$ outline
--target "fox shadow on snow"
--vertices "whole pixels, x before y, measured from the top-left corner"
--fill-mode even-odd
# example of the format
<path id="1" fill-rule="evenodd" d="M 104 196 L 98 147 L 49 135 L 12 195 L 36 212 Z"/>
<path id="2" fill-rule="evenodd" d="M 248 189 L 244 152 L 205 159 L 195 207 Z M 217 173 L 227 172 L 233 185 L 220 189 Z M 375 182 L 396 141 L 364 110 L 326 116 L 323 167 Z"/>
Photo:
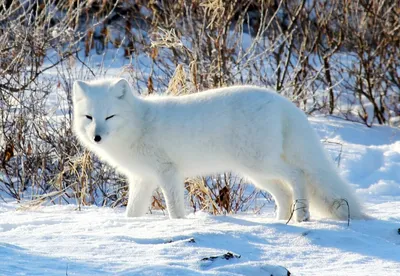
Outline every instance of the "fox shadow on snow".
<path id="1" fill-rule="evenodd" d="M 314 245 L 324 248 L 335 248 L 347 252 L 351 252 L 359 254 L 363 256 L 368 256 L 391 261 L 400 262 L 400 254 L 396 254 L 400 249 L 400 235 L 398 231 L 400 224 L 396 222 L 376 219 L 366 220 L 352 220 L 348 228 L 346 222 L 328 220 L 320 221 L 322 223 L 340 227 L 333 229 L 313 229 L 307 226 L 307 222 L 299 224 L 269 223 L 263 223 L 253 222 L 243 219 L 226 216 L 217 218 L 219 221 L 251 226 L 261 226 L 271 228 L 277 233 L 291 235 L 296 234 L 306 239 Z M 237 253 L 242 255 L 242 259 L 246 254 L 243 249 L 249 248 L 249 252 L 254 249 L 254 243 L 266 244 L 266 240 L 258 238 L 254 235 L 247 234 L 236 241 L 234 235 L 224 237 L 224 242 L 228 245 L 225 249 L 232 248 L 231 251 L 237 249 Z M 211 247 L 223 246 L 223 244 L 218 244 L 218 239 L 212 241 Z M 234 248 L 228 246 L 236 242 L 237 242 Z M 274 236 L 270 238 L 273 243 Z M 275 250 L 272 246 L 270 250 Z"/>

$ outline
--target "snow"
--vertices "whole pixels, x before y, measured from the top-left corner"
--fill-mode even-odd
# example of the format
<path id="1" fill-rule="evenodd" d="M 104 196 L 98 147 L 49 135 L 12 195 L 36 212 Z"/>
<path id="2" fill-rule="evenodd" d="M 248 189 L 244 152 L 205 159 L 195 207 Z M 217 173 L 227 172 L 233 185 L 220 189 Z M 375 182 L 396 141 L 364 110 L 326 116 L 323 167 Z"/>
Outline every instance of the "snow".
<path id="1" fill-rule="evenodd" d="M 343 222 L 314 218 L 309 222 L 297 223 L 274 220 L 274 204 L 267 205 L 260 214 L 248 213 L 223 216 L 214 216 L 200 212 L 193 214 L 188 211 L 187 219 L 171 220 L 160 211 L 138 218 L 125 218 L 123 209 L 114 209 L 103 207 L 85 207 L 79 211 L 75 205 L 47 206 L 32 210 L 20 210 L 20 205 L 15 202 L 0 203 L 0 275 L 222 275 L 287 275 L 287 269 L 294 275 L 400 275 L 400 269 L 400 211 L 400 130 L 384 126 L 367 127 L 361 124 L 333 118 L 318 117 L 309 119 L 331 155 L 337 162 L 343 175 L 355 189 L 364 202 L 368 213 L 373 219 L 365 221 L 351 221 L 350 226 Z M 201 260 L 213 256 L 221 256 L 230 251 L 235 257 L 228 259 Z"/>

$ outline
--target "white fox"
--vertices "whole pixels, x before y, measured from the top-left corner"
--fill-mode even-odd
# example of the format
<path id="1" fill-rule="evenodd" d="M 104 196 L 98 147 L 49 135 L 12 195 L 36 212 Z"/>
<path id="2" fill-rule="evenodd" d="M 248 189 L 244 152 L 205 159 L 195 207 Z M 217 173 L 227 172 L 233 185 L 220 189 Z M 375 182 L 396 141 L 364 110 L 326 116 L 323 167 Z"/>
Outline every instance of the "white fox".
<path id="1" fill-rule="evenodd" d="M 184 178 L 228 171 L 232 171 L 245 177 L 257 187 L 267 191 L 274 197 L 277 207 L 277 220 L 288 220 L 294 209 L 294 219 L 299 222 L 308 220 L 310 215 L 309 208 L 321 216 L 337 219 L 348 219 L 348 206 L 340 203 L 341 199 L 347 200 L 352 218 L 365 218 L 360 205 L 350 187 L 341 178 L 325 153 L 316 134 L 310 125 L 305 114 L 289 101 L 283 97 L 266 89 L 252 86 L 237 86 L 222 88 L 184 96 L 156 96 L 142 97 L 135 94 L 126 80 L 122 79 L 115 80 L 75 81 L 73 88 L 74 118 L 74 131 L 83 145 L 128 177 L 129 183 L 129 197 L 126 214 L 130 217 L 141 216 L 147 212 L 152 194 L 156 187 L 160 186 L 164 195 L 170 218 L 181 218 L 185 217 L 184 198 Z"/>

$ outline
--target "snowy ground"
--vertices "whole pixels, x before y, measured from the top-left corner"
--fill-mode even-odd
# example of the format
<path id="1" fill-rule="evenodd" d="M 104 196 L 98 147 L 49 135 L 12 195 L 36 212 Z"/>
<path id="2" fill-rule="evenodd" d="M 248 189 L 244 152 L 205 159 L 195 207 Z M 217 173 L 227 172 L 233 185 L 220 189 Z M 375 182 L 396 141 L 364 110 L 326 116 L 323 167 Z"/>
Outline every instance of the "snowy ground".
<path id="1" fill-rule="evenodd" d="M 160 212 L 140 218 L 124 218 L 123 209 L 89 207 L 77 212 L 76 206 L 51 206 L 29 211 L 16 211 L 17 206 L 14 202 L 0 204 L 0 275 L 196 275 L 287 275 L 286 267 L 293 275 L 400 275 L 400 211 L 400 130 L 387 127 L 376 127 L 369 129 L 362 125 L 336 119 L 312 118 L 312 122 L 334 158 L 340 157 L 340 165 L 343 175 L 354 187 L 364 202 L 368 211 L 375 219 L 367 221 L 352 221 L 349 228 L 345 222 L 315 219 L 305 223 L 289 223 L 274 220 L 273 205 L 267 206 L 259 216 L 251 213 L 225 216 L 213 216 L 203 213 L 189 214 L 186 219 L 170 220 Z M 229 251 L 242 257 L 229 259 L 201 260 L 206 257 L 223 255 Z"/>

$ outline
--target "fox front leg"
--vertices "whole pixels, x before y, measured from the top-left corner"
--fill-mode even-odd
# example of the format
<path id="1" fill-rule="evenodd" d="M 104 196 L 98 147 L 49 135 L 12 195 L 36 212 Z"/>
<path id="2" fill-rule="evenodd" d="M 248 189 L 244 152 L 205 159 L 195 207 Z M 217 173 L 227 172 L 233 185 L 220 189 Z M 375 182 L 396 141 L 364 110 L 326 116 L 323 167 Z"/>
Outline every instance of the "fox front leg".
<path id="1" fill-rule="evenodd" d="M 150 181 L 143 179 L 135 179 L 133 178 L 129 180 L 129 195 L 128 202 L 126 210 L 126 217 L 137 217 L 142 216 L 148 211 L 152 195 L 156 187 L 156 185 Z"/>

